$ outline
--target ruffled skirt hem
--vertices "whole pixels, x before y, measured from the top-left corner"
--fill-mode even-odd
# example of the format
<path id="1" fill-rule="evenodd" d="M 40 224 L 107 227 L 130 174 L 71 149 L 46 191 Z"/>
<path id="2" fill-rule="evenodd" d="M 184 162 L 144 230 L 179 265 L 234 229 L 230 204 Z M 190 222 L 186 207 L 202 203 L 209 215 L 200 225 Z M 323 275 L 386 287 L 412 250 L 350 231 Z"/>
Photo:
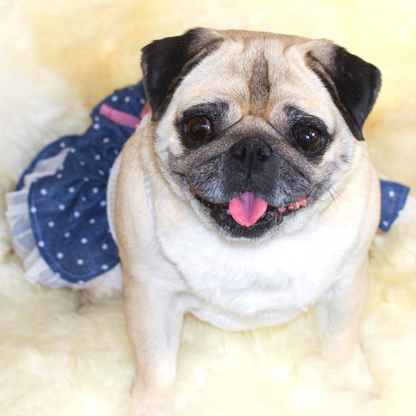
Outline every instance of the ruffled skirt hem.
<path id="1" fill-rule="evenodd" d="M 66 148 L 55 156 L 39 161 L 31 173 L 24 176 L 24 185 L 20 190 L 6 194 L 6 202 L 7 206 L 6 217 L 10 225 L 12 235 L 13 247 L 17 254 L 23 259 L 25 272 L 24 276 L 31 283 L 41 283 L 53 288 L 70 287 L 76 290 L 89 288 L 97 285 L 106 279 L 106 285 L 113 287 L 121 291 L 121 266 L 119 265 L 97 277 L 85 282 L 71 283 L 64 279 L 57 273 L 52 270 L 40 254 L 31 225 L 28 200 L 31 184 L 41 178 L 48 176 L 55 175 L 62 165 L 68 153 L 72 149 Z"/>

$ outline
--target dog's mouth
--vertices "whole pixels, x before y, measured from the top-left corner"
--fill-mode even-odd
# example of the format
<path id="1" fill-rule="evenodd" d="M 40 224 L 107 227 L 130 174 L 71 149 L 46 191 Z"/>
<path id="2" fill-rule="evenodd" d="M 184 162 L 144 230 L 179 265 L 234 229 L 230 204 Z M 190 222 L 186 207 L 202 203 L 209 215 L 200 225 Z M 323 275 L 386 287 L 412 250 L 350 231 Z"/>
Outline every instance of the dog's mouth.
<path id="1" fill-rule="evenodd" d="M 207 208 L 210 212 L 211 217 L 226 231 L 234 236 L 252 238 L 258 238 L 264 234 L 273 227 L 278 225 L 282 222 L 284 217 L 298 210 L 307 205 L 307 199 L 304 197 L 297 201 L 286 206 L 280 206 L 276 207 L 269 204 L 260 197 L 254 194 L 251 190 L 247 190 L 228 202 L 217 204 L 208 201 L 193 188 L 191 186 L 191 191 L 197 200 Z"/>

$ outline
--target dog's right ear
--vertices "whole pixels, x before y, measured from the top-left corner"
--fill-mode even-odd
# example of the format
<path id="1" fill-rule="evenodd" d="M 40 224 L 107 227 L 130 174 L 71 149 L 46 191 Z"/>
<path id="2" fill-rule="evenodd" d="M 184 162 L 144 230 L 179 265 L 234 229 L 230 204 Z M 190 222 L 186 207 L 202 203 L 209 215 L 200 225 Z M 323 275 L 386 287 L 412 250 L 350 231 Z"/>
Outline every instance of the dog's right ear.
<path id="1" fill-rule="evenodd" d="M 187 74 L 196 66 L 209 54 L 218 48 L 222 40 L 215 31 L 202 28 L 197 28 L 188 31 L 184 34 L 180 36 L 166 38 L 154 41 L 142 49 L 143 54 L 141 63 L 144 77 L 144 85 L 147 96 L 152 112 L 152 121 L 158 121 L 166 110 L 172 98 L 175 91 Z"/>

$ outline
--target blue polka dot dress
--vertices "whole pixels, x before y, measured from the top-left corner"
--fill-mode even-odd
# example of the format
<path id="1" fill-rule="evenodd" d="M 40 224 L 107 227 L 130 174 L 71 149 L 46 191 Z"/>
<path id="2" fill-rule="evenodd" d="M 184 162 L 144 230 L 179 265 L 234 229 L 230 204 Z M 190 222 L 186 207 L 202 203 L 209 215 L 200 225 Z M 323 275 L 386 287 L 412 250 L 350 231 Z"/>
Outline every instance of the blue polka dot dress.
<path id="1" fill-rule="evenodd" d="M 27 278 L 33 282 L 40 281 L 48 285 L 57 287 L 68 286 L 83 288 L 93 284 L 92 279 L 112 269 L 119 263 L 118 250 L 110 230 L 107 215 L 107 186 L 111 169 L 124 144 L 133 133 L 147 110 L 146 101 L 143 84 L 139 84 L 116 91 L 97 106 L 91 113 L 92 124 L 82 136 L 67 136 L 59 139 L 42 150 L 23 174 L 17 186 L 16 191 L 7 195 L 8 210 L 7 215 L 12 229 L 14 246 L 17 253 L 24 259 Z"/>
<path id="2" fill-rule="evenodd" d="M 143 83 L 116 91 L 92 110 L 92 124 L 83 135 L 66 136 L 54 142 L 41 151 L 22 175 L 15 191 L 6 195 L 8 210 L 6 214 L 12 231 L 15 251 L 23 258 L 26 271 L 25 276 L 31 283 L 39 282 L 52 287 L 68 286 L 77 289 L 93 286 L 118 267 L 119 259 L 115 236 L 111 231 L 111 213 L 107 198 L 111 193 L 108 186 L 111 169 L 124 144 L 133 133 L 148 110 Z M 384 232 L 388 230 L 405 205 L 409 188 L 393 182 L 381 180 L 382 206 L 380 227 Z M 412 199 L 413 209 L 416 213 L 416 202 Z"/>

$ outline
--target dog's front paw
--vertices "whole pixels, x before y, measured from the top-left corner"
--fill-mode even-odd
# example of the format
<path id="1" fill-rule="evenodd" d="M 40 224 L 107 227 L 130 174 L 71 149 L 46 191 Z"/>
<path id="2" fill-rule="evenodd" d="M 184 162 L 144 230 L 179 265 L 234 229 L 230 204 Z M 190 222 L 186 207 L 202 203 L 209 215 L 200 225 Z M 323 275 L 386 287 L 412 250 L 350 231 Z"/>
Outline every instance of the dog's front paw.
<path id="1" fill-rule="evenodd" d="M 143 394 L 141 395 L 132 397 L 131 401 L 130 410 L 127 416 L 163 416 L 171 413 L 172 407 L 172 401 L 168 398 L 163 395 L 161 396 Z"/>
<path id="2" fill-rule="evenodd" d="M 330 384 L 339 389 L 346 390 L 353 390 L 374 395 L 378 394 L 375 382 L 367 361 L 362 352 L 360 347 L 357 345 L 351 358 L 348 362 L 340 364 L 336 364 L 335 368 L 335 372 L 328 377 Z"/>
<path id="3" fill-rule="evenodd" d="M 170 388 L 160 389 L 154 389 L 144 388 L 142 383 L 137 382 L 133 390 L 131 398 L 130 409 L 128 416 L 160 416 L 172 413 L 173 403 L 170 397 Z"/>

